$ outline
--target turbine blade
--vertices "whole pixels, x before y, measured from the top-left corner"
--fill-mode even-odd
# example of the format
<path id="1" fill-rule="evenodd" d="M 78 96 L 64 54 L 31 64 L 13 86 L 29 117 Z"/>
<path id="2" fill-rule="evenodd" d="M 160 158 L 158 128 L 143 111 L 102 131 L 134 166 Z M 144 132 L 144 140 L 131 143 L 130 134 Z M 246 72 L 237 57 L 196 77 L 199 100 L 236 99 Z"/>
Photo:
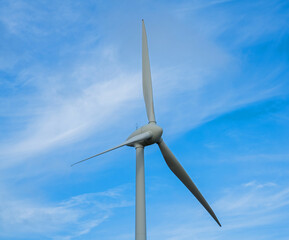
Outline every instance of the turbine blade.
<path id="1" fill-rule="evenodd" d="M 162 141 L 158 143 L 159 147 L 166 162 L 171 171 L 173 172 L 198 200 L 218 224 L 221 228 L 221 225 L 215 214 L 207 202 L 198 189 L 184 169 L 176 158 L 170 150 L 163 140 Z"/>
<path id="2" fill-rule="evenodd" d="M 146 111 L 149 122 L 156 122 L 155 117 L 153 99 L 152 84 L 150 66 L 148 50 L 147 38 L 144 20 L 142 20 L 142 77 L 143 91 L 144 99 L 146 107 Z"/>
<path id="3" fill-rule="evenodd" d="M 129 139 L 121 144 L 107 150 L 98 154 L 94 155 L 90 157 L 77 162 L 72 164 L 71 166 L 73 166 L 82 162 L 86 161 L 90 159 L 98 156 L 108 152 L 124 146 L 130 144 L 136 143 L 140 141 L 142 141 L 148 139 L 152 136 L 151 132 L 146 132 L 141 134 L 140 134 Z"/>

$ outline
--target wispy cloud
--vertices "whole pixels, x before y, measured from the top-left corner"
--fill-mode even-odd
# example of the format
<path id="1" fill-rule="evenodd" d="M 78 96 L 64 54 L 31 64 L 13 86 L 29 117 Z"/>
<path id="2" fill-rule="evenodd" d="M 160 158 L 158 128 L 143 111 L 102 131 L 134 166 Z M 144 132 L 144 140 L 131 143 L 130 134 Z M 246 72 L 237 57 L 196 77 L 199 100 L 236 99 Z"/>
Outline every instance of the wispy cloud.
<path id="1" fill-rule="evenodd" d="M 258 183 L 256 180 L 251 182 L 227 189 L 219 199 L 212 205 L 218 216 L 222 224 L 222 228 L 218 228 L 213 222 L 208 220 L 209 217 L 200 210 L 201 206 L 194 207 L 190 206 L 167 206 L 161 209 L 158 213 L 161 217 L 158 218 L 158 223 L 153 228 L 151 235 L 151 239 L 158 239 L 160 238 L 174 240 L 179 239 L 183 240 L 192 239 L 231 239 L 234 235 L 234 239 L 242 239 L 246 236 L 246 239 L 267 239 L 278 238 L 278 232 L 271 233 L 267 231 L 260 235 L 259 229 L 268 225 L 272 226 L 278 223 L 280 219 L 287 219 L 286 211 L 289 205 L 289 188 L 282 188 L 275 183 Z M 174 215 L 169 214 L 168 209 L 174 209 Z"/>
<path id="2" fill-rule="evenodd" d="M 1 155 L 5 157 L 9 156 L 14 158 L 20 156 L 26 157 L 57 145 L 72 142 L 80 138 L 93 129 L 104 129 L 111 124 L 111 121 L 115 122 L 122 116 L 128 114 L 127 111 L 132 111 L 128 108 L 124 108 L 125 104 L 130 101 L 134 101 L 138 97 L 136 89 L 136 75 L 131 75 L 127 74 L 113 79 L 91 85 L 85 89 L 81 89 L 77 96 L 72 96 L 65 99 L 59 98 L 53 101 L 51 106 L 42 106 L 46 108 L 42 110 L 40 115 L 30 121 L 28 128 L 14 139 L 14 143 L 8 140 L 9 146 L 2 145 Z M 8 163 L 12 164 L 13 162 Z"/>
<path id="3" fill-rule="evenodd" d="M 186 6 L 182 7 L 178 9 L 177 8 L 177 12 L 182 12 L 193 11 L 203 9 L 210 7 L 212 7 L 216 5 L 219 5 L 227 3 L 234 1 L 235 0 L 212 0 L 210 1 L 203 2 L 201 1 L 194 1 Z"/>
<path id="4" fill-rule="evenodd" d="M 8 238 L 21 235 L 24 236 L 43 236 L 50 239 L 65 239 L 69 240 L 86 234 L 113 215 L 113 211 L 117 208 L 131 207 L 134 203 L 126 198 L 126 192 L 131 186 L 121 186 L 116 188 L 108 190 L 104 192 L 84 194 L 71 197 L 70 199 L 59 202 L 51 203 L 35 199 L 20 199 L 7 193 L 1 192 L 1 197 L 2 201 L 0 209 L 0 225 L 1 231 L 0 236 Z"/>

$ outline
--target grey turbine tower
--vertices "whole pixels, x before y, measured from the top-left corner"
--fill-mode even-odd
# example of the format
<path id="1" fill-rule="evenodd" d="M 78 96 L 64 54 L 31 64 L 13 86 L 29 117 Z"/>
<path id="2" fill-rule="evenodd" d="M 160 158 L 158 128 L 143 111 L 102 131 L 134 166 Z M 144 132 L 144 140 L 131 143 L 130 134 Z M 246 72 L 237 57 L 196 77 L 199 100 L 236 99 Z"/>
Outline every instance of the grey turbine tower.
<path id="1" fill-rule="evenodd" d="M 143 126 L 135 131 L 128 137 L 126 141 L 121 144 L 96 155 L 95 155 L 73 164 L 74 165 L 87 160 L 108 152 L 121 147 L 126 146 L 134 147 L 136 150 L 136 184 L 135 225 L 135 240 L 146 240 L 146 221 L 145 198 L 145 187 L 144 164 L 144 147 L 157 143 L 165 161 L 170 169 L 196 198 L 203 206 L 217 223 L 220 227 L 221 225 L 213 211 L 207 202 L 191 179 L 182 166 L 165 143 L 162 137 L 163 129 L 159 126 L 156 123 L 153 100 L 152 85 L 149 60 L 147 38 L 144 22 L 142 19 L 142 78 L 143 92 L 147 115 L 149 122 L 148 124 Z"/>

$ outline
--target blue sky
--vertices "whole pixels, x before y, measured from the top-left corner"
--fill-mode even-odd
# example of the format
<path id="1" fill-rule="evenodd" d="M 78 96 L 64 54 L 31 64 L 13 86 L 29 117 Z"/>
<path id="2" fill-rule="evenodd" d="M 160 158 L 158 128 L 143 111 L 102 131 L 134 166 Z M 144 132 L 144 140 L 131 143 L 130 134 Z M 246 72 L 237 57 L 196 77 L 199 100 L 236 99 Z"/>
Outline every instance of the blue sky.
<path id="1" fill-rule="evenodd" d="M 288 149 L 289 119 L 289 3 L 285 1 L 232 1 L 228 0 L 204 1 L 34 1 L 4 1 L 0 2 L 0 134 L 0 239 L 46 239 L 61 240 L 84 239 L 123 240 L 134 239 L 134 202 L 135 152 L 133 148 L 122 148 L 72 168 L 70 164 L 123 142 L 136 127 L 147 123 L 141 85 L 141 18 L 145 19 L 148 37 L 156 116 L 159 125 L 164 128 L 163 138 L 192 178 L 212 207 L 224 227 L 219 228 L 209 215 L 169 170 L 156 145 L 147 147 L 145 153 L 148 239 L 185 240 L 240 239 L 257 240 L 288 240 L 289 204 L 289 153 Z"/>

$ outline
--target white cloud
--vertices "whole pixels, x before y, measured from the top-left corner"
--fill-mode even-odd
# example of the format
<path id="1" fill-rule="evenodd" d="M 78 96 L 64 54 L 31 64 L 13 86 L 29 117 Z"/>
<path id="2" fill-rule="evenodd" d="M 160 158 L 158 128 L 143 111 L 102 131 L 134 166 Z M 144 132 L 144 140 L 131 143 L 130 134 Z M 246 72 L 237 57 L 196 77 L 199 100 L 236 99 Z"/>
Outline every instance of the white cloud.
<path id="1" fill-rule="evenodd" d="M 243 186 L 248 187 L 262 188 L 267 187 L 272 187 L 277 186 L 275 183 L 271 182 L 260 184 L 255 181 L 253 181 L 243 184 Z"/>
<path id="2" fill-rule="evenodd" d="M 170 204 L 160 207 L 157 216 L 154 214 L 155 221 L 149 234 L 151 239 L 181 240 L 198 239 L 244 239 L 273 239 L 278 236 L 276 232 L 273 233 L 265 231 L 264 235 L 260 235 L 260 229 L 267 225 L 274 226 L 280 221 L 287 221 L 288 217 L 287 212 L 289 205 L 289 190 L 286 186 L 282 188 L 276 184 L 271 182 L 267 183 L 258 183 L 253 181 L 227 189 L 223 191 L 223 195 L 211 205 L 222 224 L 222 228 L 218 227 L 213 220 L 211 220 L 209 215 L 205 213 L 200 204 L 196 204 L 196 207 L 192 207 L 192 205 L 187 203 L 177 204 Z"/>
<path id="3" fill-rule="evenodd" d="M 131 111 L 134 109 L 134 104 L 128 104 L 134 102 L 139 98 L 138 83 L 138 74 L 122 73 L 117 76 L 109 78 L 103 76 L 102 81 L 87 85 L 86 81 L 79 87 L 76 93 L 63 96 L 62 90 L 57 90 L 52 93 L 50 87 L 53 83 L 54 88 L 63 88 L 63 84 L 61 81 L 62 74 L 53 78 L 52 82 L 49 82 L 49 77 L 42 78 L 41 91 L 45 92 L 40 99 L 39 104 L 36 110 L 36 114 L 32 115 L 25 130 L 17 133 L 17 135 L 8 137 L 5 142 L 1 147 L 1 156 L 4 158 L 16 159 L 11 161 L 5 161 L 1 162 L 2 166 L 14 164 L 32 155 L 61 145 L 78 141 L 91 132 L 101 132 L 113 123 L 125 116 L 129 116 Z M 73 77 L 71 81 L 75 80 L 85 79 L 85 76 L 81 76 L 83 71 L 90 78 L 100 75 L 95 73 L 95 69 L 90 69 L 88 66 L 83 70 L 81 65 L 80 70 L 78 74 L 73 73 Z M 21 112 L 28 110 L 28 114 L 32 113 L 29 111 L 30 103 Z M 40 98 L 38 96 L 28 100 L 32 102 Z M 36 79 L 43 77 L 43 73 L 39 76 L 36 76 Z M 52 99 L 46 100 L 48 95 Z"/>
<path id="4" fill-rule="evenodd" d="M 43 202 L 40 200 L 23 198 L 19 199 L 6 192 L 1 191 L 0 222 L 0 236 L 12 237 L 23 236 L 44 236 L 45 238 L 56 239 L 72 239 L 86 234 L 113 215 L 113 211 L 117 208 L 123 208 L 132 206 L 134 203 L 129 200 L 124 196 L 130 186 L 119 186 L 119 187 L 105 191 L 105 192 L 85 194 L 72 197 L 70 199 L 62 201 L 58 203 L 51 203 Z"/>

